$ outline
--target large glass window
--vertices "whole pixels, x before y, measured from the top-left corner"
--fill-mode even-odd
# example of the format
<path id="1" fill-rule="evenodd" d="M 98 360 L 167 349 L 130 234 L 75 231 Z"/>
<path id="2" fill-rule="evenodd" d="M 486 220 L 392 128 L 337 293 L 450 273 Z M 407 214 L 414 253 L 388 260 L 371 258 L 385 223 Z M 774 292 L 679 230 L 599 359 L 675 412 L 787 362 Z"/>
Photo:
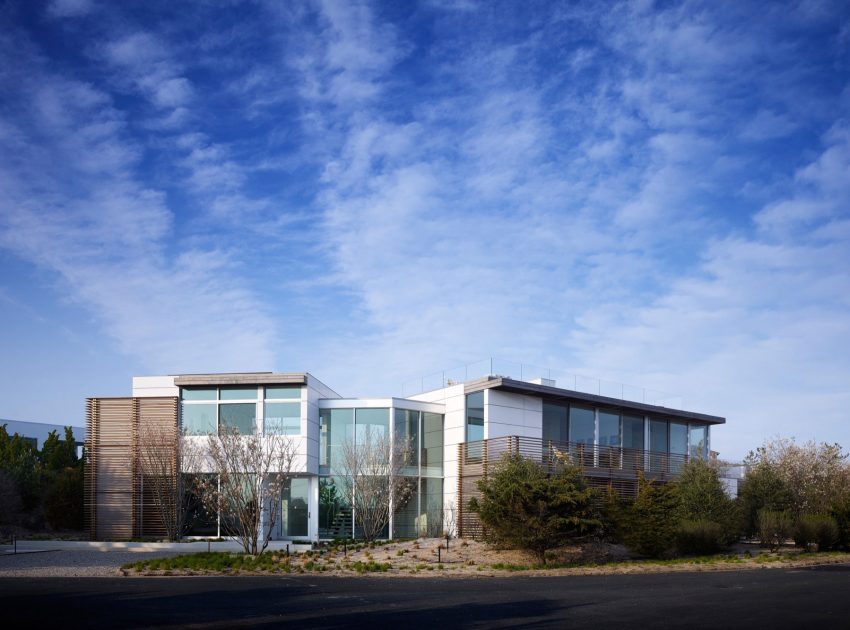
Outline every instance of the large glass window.
<path id="1" fill-rule="evenodd" d="M 484 391 L 470 394 L 466 396 L 466 441 L 469 442 L 484 440 Z"/>
<path id="2" fill-rule="evenodd" d="M 419 434 L 420 412 L 411 410 L 396 409 L 394 418 L 395 442 L 395 448 L 400 452 L 403 447 L 407 455 L 407 461 L 403 474 L 408 475 L 418 475 L 419 457 Z"/>
<path id="3" fill-rule="evenodd" d="M 415 538 L 417 534 L 416 524 L 420 500 L 419 493 L 419 479 L 415 476 L 405 478 L 398 496 L 397 503 L 394 507 L 395 511 L 393 515 L 393 536 L 397 538 Z"/>
<path id="4" fill-rule="evenodd" d="M 265 399 L 301 399 L 301 387 L 296 385 L 292 386 L 266 387 L 265 390 Z"/>
<path id="5" fill-rule="evenodd" d="M 248 404 L 223 404 L 219 405 L 219 425 L 221 429 L 225 428 L 238 431 L 240 435 L 252 435 L 256 433 L 256 406 L 253 402 Z"/>
<path id="6" fill-rule="evenodd" d="M 622 419 L 623 445 L 623 469 L 642 470 L 644 467 L 644 451 L 645 447 L 644 440 L 644 417 L 624 415 Z"/>
<path id="7" fill-rule="evenodd" d="M 688 428 L 687 424 L 676 422 L 670 422 L 670 427 L 669 450 L 671 454 L 679 455 L 683 456 L 687 454 L 688 432 Z"/>
<path id="8" fill-rule="evenodd" d="M 299 435 L 301 432 L 301 402 L 290 403 L 264 402 L 264 433 L 267 435 Z"/>
<path id="9" fill-rule="evenodd" d="M 443 430 L 444 418 L 442 414 L 423 412 L 422 417 L 422 439 L 421 462 L 421 476 L 426 477 L 443 477 Z"/>
<path id="10" fill-rule="evenodd" d="M 248 400 L 257 399 L 257 388 L 255 387 L 244 388 L 240 387 L 222 387 L 220 390 L 220 400 Z"/>
<path id="11" fill-rule="evenodd" d="M 642 450 L 645 448 L 644 441 L 644 417 L 623 415 L 623 447 L 629 449 L 637 449 Z"/>
<path id="12" fill-rule="evenodd" d="M 619 468 L 621 464 L 621 457 L 620 446 L 621 442 L 620 427 L 620 415 L 607 411 L 600 410 L 598 413 L 598 466 L 605 468 Z"/>
<path id="13" fill-rule="evenodd" d="M 389 410 L 385 408 L 358 408 L 355 412 L 355 425 L 356 439 L 357 443 L 364 443 L 367 437 L 373 441 L 388 436 L 389 426 Z"/>
<path id="14" fill-rule="evenodd" d="M 650 450 L 659 453 L 666 453 L 668 449 L 667 431 L 668 424 L 665 420 L 650 420 Z"/>
<path id="15" fill-rule="evenodd" d="M 429 537 L 437 537 L 442 535 L 443 531 L 443 478 L 423 478 L 421 482 L 420 505 L 420 513 L 418 525 L 419 534 Z"/>
<path id="16" fill-rule="evenodd" d="M 707 458 L 707 435 L 708 427 L 704 425 L 691 425 L 689 429 L 689 453 L 691 457 L 703 459 Z"/>
<path id="17" fill-rule="evenodd" d="M 192 401 L 199 400 L 216 400 L 217 396 L 217 392 L 216 388 L 182 388 L 181 393 L 182 400 Z"/>
<path id="18" fill-rule="evenodd" d="M 542 415 L 542 437 L 544 441 L 564 442 L 568 442 L 568 409 L 566 406 L 546 403 L 544 401 Z"/>
<path id="19" fill-rule="evenodd" d="M 342 448 L 346 441 L 354 439 L 354 409 L 326 409 L 320 411 L 320 466 L 324 467 L 323 474 L 338 468 L 341 462 Z"/>
<path id="20" fill-rule="evenodd" d="M 668 421 L 652 419 L 649 424 L 650 434 L 649 439 L 650 451 L 649 460 L 650 470 L 658 472 L 663 472 L 667 470 L 668 462 Z"/>
<path id="21" fill-rule="evenodd" d="M 351 536 L 351 513 L 344 497 L 344 485 L 341 479 L 337 477 L 320 477 L 319 482 L 319 533 L 321 538 L 345 538 Z"/>
<path id="22" fill-rule="evenodd" d="M 670 472 L 677 473 L 681 473 L 688 450 L 688 425 L 684 423 L 674 422 L 670 422 L 669 436 L 670 452 Z"/>
<path id="23" fill-rule="evenodd" d="M 575 406 L 571 406 L 569 420 L 569 441 L 575 443 L 589 445 L 593 445 L 595 441 L 595 414 L 594 409 Z"/>
<path id="24" fill-rule="evenodd" d="M 202 435 L 215 434 L 217 430 L 216 414 L 217 410 L 217 404 L 182 404 L 182 423 L 183 429 L 187 435 Z"/>
<path id="25" fill-rule="evenodd" d="M 620 428 L 620 418 L 619 414 L 599 410 L 599 437 L 598 442 L 599 446 L 619 447 L 621 443 Z"/>

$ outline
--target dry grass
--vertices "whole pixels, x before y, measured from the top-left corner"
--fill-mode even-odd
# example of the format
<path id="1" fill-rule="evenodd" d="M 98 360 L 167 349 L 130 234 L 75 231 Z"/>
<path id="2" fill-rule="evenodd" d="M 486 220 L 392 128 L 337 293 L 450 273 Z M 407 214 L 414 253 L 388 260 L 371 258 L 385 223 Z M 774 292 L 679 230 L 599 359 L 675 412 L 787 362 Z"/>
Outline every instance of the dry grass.
<path id="1" fill-rule="evenodd" d="M 344 551 L 341 546 L 288 556 L 279 552 L 267 552 L 258 559 L 234 554 L 219 554 L 206 561 L 195 554 L 159 560 L 149 560 L 125 565 L 121 570 L 124 575 L 209 575 L 213 574 L 248 575 L 286 573 L 302 573 L 332 575 L 368 575 L 426 577 L 442 576 L 463 577 L 484 577 L 520 573 L 530 576 L 621 574 L 690 571 L 744 570 L 850 562 L 850 553 L 804 554 L 790 550 L 777 554 L 744 554 L 668 560 L 631 560 L 624 547 L 597 543 L 563 548 L 548 554 L 546 567 L 537 566 L 533 556 L 520 550 L 496 549 L 484 543 L 470 540 L 451 540 L 447 551 L 445 539 L 422 539 L 415 541 L 393 542 L 372 546 L 357 545 L 355 549 Z"/>

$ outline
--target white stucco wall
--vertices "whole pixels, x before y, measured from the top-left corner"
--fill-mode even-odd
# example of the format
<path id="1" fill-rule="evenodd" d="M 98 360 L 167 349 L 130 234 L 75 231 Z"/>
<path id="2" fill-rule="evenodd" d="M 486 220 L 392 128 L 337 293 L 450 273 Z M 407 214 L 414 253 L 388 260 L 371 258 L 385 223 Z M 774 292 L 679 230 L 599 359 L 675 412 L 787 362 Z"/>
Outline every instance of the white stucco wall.
<path id="1" fill-rule="evenodd" d="M 175 397 L 179 396 L 179 389 L 174 383 L 174 376 L 138 376 L 132 378 L 132 397 Z"/>
<path id="2" fill-rule="evenodd" d="M 485 437 L 489 439 L 507 436 L 518 436 L 538 438 L 542 438 L 542 398 L 488 389 L 485 393 L 484 401 L 485 409 Z"/>

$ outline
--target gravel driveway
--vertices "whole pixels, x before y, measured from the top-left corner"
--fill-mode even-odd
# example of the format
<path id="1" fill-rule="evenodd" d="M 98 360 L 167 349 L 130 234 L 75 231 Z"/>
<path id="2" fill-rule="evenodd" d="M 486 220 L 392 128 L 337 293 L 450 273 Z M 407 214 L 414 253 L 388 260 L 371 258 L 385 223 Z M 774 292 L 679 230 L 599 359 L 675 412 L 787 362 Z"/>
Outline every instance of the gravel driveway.
<path id="1" fill-rule="evenodd" d="M 125 563 L 138 561 L 147 558 L 179 555 L 179 551 L 160 550 L 154 551 L 106 551 L 82 549 L 64 549 L 58 550 L 41 551 L 13 554 L 0 554 L 0 577 L 72 577 L 117 576 L 119 567 Z"/>

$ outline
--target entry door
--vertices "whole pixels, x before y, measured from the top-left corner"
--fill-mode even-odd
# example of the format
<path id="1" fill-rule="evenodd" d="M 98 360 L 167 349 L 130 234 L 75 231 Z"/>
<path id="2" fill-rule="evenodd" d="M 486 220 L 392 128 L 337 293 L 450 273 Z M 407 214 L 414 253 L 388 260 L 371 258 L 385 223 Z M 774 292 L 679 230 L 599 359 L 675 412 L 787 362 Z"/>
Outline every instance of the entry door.
<path id="1" fill-rule="evenodd" d="M 308 536 L 308 508 L 309 478 L 292 478 L 282 491 L 281 512 L 281 523 L 283 536 L 289 538 L 304 537 Z"/>

